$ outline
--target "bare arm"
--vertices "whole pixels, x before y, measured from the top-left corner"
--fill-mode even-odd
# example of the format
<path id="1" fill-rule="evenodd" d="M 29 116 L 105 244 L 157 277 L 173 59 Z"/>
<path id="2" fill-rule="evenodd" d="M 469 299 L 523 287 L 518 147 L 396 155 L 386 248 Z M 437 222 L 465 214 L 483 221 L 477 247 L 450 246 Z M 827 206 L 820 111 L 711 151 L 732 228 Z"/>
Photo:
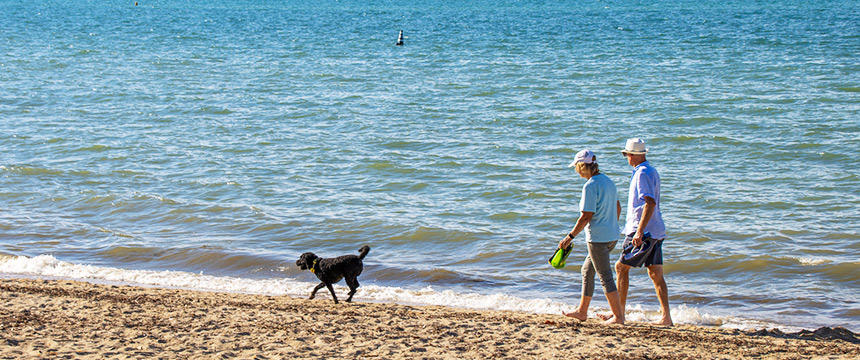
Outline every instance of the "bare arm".
<path id="1" fill-rule="evenodd" d="M 573 237 L 579 234 L 590 221 L 594 214 L 594 212 L 590 212 L 582 211 L 572 231 L 563 239 L 559 243 L 559 248 L 565 248 L 571 244 Z"/>
<path id="2" fill-rule="evenodd" d="M 620 216 L 622 209 L 620 203 L 620 201 L 617 201 L 617 220 L 621 219 L 620 218 Z"/>
<path id="3" fill-rule="evenodd" d="M 644 206 L 642 215 L 640 221 L 633 239 L 633 246 L 639 246 L 642 242 L 644 230 L 653 214 L 656 206 L 656 202 L 653 198 L 646 196 L 644 200 L 645 200 L 646 204 Z"/>

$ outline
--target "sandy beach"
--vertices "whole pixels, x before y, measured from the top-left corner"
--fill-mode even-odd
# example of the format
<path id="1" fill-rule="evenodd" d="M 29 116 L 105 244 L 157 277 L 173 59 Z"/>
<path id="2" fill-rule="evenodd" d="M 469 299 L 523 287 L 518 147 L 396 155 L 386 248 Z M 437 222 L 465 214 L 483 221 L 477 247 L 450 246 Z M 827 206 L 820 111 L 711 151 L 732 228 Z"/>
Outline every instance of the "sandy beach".
<path id="1" fill-rule="evenodd" d="M 633 323 L 626 327 L 601 325 L 594 319 L 582 323 L 559 316 L 510 312 L 465 310 L 445 307 L 367 303 L 335 304 L 323 295 L 311 300 L 293 298 L 124 286 L 99 285 L 72 281 L 0 279 L 0 358 L 74 358 L 78 359 L 209 358 L 277 359 L 281 358 L 412 359 L 497 358 L 524 359 L 560 359 L 593 358 L 613 359 L 764 358 L 795 359 L 860 357 L 860 346 L 854 333 L 840 328 L 785 334 L 778 331 L 743 331 L 694 326 L 663 328 L 641 323 Z"/>

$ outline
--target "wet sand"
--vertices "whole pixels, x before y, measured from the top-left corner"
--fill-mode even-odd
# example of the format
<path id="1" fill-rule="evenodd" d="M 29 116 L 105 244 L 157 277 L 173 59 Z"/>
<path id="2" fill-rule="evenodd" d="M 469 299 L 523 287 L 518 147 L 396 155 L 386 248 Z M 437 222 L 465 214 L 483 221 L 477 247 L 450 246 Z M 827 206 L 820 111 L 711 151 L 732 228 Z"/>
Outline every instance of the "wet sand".
<path id="1" fill-rule="evenodd" d="M 206 358 L 277 359 L 283 358 L 352 359 L 633 359 L 754 358 L 799 359 L 819 358 L 860 359 L 860 346 L 854 333 L 840 328 L 790 334 L 773 331 L 744 331 L 695 326 L 660 327 L 634 322 L 626 326 L 603 326 L 596 320 L 580 322 L 557 315 L 537 315 L 528 313 L 466 310 L 446 307 L 367 303 L 334 303 L 322 290 L 314 300 L 280 297 L 124 286 L 99 285 L 72 281 L 0 279 L 0 359 L 52 358 L 99 359 Z"/>

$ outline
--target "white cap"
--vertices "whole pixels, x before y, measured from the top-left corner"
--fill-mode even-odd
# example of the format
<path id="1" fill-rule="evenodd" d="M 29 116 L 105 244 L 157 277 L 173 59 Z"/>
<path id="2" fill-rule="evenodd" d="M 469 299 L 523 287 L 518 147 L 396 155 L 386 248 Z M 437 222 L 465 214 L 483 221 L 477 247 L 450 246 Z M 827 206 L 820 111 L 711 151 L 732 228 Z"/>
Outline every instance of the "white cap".
<path id="1" fill-rule="evenodd" d="M 647 149 L 644 141 L 640 138 L 631 138 L 626 141 L 624 150 L 622 150 L 622 153 L 637 154 L 646 154 L 648 150 Z"/>
<path id="2" fill-rule="evenodd" d="M 596 161 L 596 157 L 593 152 L 587 149 L 585 149 L 578 152 L 575 156 L 574 162 L 570 163 L 568 167 L 574 167 L 577 163 L 582 162 L 586 164 L 590 164 Z"/>

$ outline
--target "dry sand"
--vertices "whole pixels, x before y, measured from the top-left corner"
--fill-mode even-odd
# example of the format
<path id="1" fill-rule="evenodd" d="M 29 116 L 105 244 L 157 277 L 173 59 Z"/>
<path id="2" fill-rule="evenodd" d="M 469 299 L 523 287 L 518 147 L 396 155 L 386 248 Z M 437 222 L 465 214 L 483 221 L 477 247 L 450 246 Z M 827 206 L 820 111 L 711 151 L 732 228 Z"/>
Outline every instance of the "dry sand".
<path id="1" fill-rule="evenodd" d="M 276 359 L 285 358 L 369 359 L 498 359 L 622 359 L 781 358 L 790 359 L 833 358 L 860 359 L 860 347 L 855 334 L 843 329 L 822 328 L 816 333 L 783 334 L 777 331 L 748 332 L 696 326 L 659 327 L 638 323 L 623 327 L 600 325 L 595 319 L 582 323 L 557 315 L 541 315 L 513 312 L 463 310 L 443 307 L 366 303 L 343 303 L 336 305 L 323 292 L 314 300 L 280 297 L 121 286 L 113 286 L 67 281 L 7 279 L 0 281 L 0 358 L 64 358 L 97 359 L 206 358 Z"/>

